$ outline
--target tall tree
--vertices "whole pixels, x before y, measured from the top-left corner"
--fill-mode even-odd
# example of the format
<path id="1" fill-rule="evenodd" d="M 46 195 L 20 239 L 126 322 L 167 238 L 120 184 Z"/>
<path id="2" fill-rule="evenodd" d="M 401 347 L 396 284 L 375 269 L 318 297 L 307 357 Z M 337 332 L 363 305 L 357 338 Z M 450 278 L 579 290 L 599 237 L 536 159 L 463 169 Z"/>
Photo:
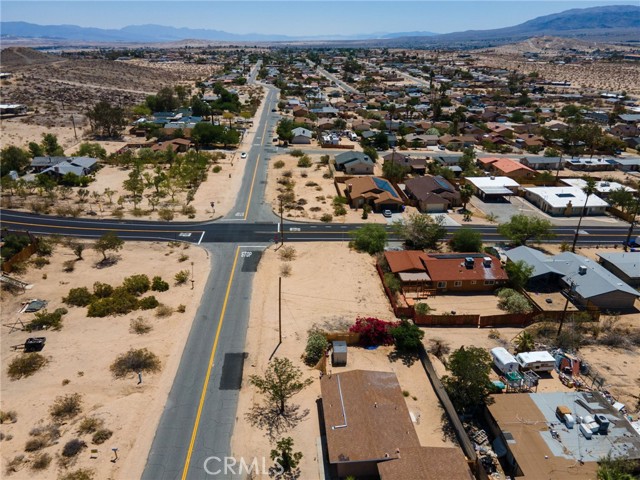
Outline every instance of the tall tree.
<path id="1" fill-rule="evenodd" d="M 293 396 L 301 391 L 313 382 L 311 379 L 303 379 L 303 372 L 297 367 L 287 358 L 281 358 L 275 357 L 269 364 L 264 376 L 252 375 L 249 378 L 250 383 L 255 386 L 258 391 L 267 397 L 267 401 L 272 404 L 273 408 L 279 415 L 286 415 L 286 402 Z"/>
<path id="2" fill-rule="evenodd" d="M 498 233 L 503 236 L 509 239 L 516 245 L 525 245 L 530 240 L 539 241 L 553 237 L 552 226 L 551 222 L 545 219 L 519 214 L 511 217 L 510 221 L 503 223 L 498 226 Z"/>
<path id="3" fill-rule="evenodd" d="M 413 213 L 403 222 L 397 222 L 393 224 L 397 235 L 403 238 L 408 246 L 418 249 L 437 249 L 441 240 L 445 237 L 446 231 L 443 218 L 440 216 L 435 219 L 428 215 L 424 215 L 419 213 Z"/>
<path id="4" fill-rule="evenodd" d="M 457 411 L 467 413 L 474 411 L 482 405 L 489 393 L 491 362 L 491 357 L 486 349 L 477 347 L 463 347 L 450 354 L 447 366 L 450 373 L 442 378 L 442 382 L 451 400 Z"/>
<path id="5" fill-rule="evenodd" d="M 590 196 L 596 193 L 596 182 L 593 178 L 585 177 L 585 181 L 586 183 L 582 190 L 586 195 L 585 200 L 580 216 L 578 224 L 575 231 L 574 239 L 572 245 L 571 251 L 575 253 L 575 249 L 578 239 L 581 224 L 584 216 L 587 210 L 587 206 L 588 202 Z"/>
<path id="6" fill-rule="evenodd" d="M 43 135 L 42 146 L 45 154 L 49 156 L 61 156 L 65 154 L 61 146 L 59 145 L 57 137 L 55 134 L 48 133 Z"/>
<path id="7" fill-rule="evenodd" d="M 92 108 L 86 114 L 93 132 L 99 135 L 111 138 L 119 137 L 125 125 L 125 117 L 123 108 L 113 106 L 109 103 L 105 101 L 100 101 Z"/>
<path id="8" fill-rule="evenodd" d="M 524 288 L 528 282 L 534 270 L 534 267 L 530 265 L 523 260 L 519 260 L 515 262 L 508 262 L 505 269 L 513 288 L 518 289 Z"/>
<path id="9" fill-rule="evenodd" d="M 459 191 L 461 199 L 461 201 L 463 204 L 463 210 L 467 210 L 466 209 L 468 203 L 471 199 L 473 195 L 473 188 L 472 186 L 468 184 L 463 184 L 465 185 L 460 186 Z"/>
<path id="10" fill-rule="evenodd" d="M 106 253 L 109 251 L 113 251 L 116 252 L 122 249 L 124 245 L 124 241 L 118 237 L 117 233 L 112 231 L 104 234 L 96 241 L 93 247 L 93 249 L 103 254 L 103 261 L 107 262 L 107 257 Z"/>
<path id="11" fill-rule="evenodd" d="M 30 164 L 30 153 L 16 146 L 9 146 L 4 148 L 0 152 L 0 176 L 6 176 L 10 171 L 15 171 L 19 173 L 26 169 Z"/>

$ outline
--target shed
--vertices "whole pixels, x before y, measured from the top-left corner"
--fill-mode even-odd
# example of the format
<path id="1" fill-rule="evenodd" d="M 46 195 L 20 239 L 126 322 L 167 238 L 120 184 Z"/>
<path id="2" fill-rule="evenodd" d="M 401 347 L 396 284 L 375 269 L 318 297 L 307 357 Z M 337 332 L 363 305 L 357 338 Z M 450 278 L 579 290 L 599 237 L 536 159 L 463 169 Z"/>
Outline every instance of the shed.
<path id="1" fill-rule="evenodd" d="M 333 341 L 332 360 L 332 366 L 346 366 L 347 362 L 347 345 L 346 341 Z"/>

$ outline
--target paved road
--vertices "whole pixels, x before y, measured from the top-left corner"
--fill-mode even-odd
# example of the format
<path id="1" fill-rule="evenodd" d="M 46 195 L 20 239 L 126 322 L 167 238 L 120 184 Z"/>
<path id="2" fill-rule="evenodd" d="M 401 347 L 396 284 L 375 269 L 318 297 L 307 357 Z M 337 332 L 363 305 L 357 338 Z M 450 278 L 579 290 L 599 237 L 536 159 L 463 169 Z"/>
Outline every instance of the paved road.
<path id="1" fill-rule="evenodd" d="M 317 72 L 322 75 L 326 78 L 332 81 L 343 90 L 347 92 L 356 94 L 360 93 L 358 90 L 352 87 L 329 72 L 323 68 L 317 65 Z M 312 61 L 306 60 L 311 65 L 313 65 Z"/>
<path id="2" fill-rule="evenodd" d="M 268 159 L 275 151 L 271 144 L 271 134 L 279 117 L 271 111 L 278 100 L 278 91 L 269 85 L 266 103 L 259 121 L 256 136 L 249 151 L 244 176 L 236 205 L 225 219 L 209 222 L 157 222 L 59 218 L 1 210 L 2 227 L 26 228 L 35 233 L 97 237 L 108 231 L 117 231 L 122 238 L 140 240 L 183 240 L 204 245 L 211 253 L 212 270 L 193 324 L 147 460 L 143 478 L 150 480 L 227 478 L 231 476 L 212 476 L 207 474 L 204 467 L 205 460 L 213 456 L 222 458 L 230 454 L 230 441 L 235 423 L 253 276 L 263 249 L 275 240 L 280 230 L 276 216 L 263 200 Z M 287 241 L 347 241 L 350 232 L 359 226 L 347 224 L 316 224 L 285 222 L 284 229 Z M 626 229 L 622 227 L 587 227 L 579 243 L 618 243 L 626 237 Z M 494 226 L 474 227 L 488 240 L 501 240 Z M 572 227 L 555 228 L 558 242 L 571 240 L 574 232 Z M 214 470 L 218 465 L 214 462 L 208 465 Z M 450 227 L 449 234 L 457 228 Z"/>

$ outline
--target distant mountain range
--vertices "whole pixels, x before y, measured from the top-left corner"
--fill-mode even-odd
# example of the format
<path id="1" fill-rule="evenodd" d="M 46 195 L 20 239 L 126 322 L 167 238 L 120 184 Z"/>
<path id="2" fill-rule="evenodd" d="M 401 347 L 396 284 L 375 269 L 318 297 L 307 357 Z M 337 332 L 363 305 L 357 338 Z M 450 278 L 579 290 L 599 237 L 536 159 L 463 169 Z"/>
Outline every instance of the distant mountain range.
<path id="1" fill-rule="evenodd" d="M 39 40 L 67 44 L 77 42 L 106 43 L 162 43 L 186 40 L 198 40 L 222 42 L 329 42 L 334 41 L 361 44 L 396 46 L 427 46 L 464 44 L 468 46 L 507 43 L 537 36 L 548 35 L 586 39 L 608 39 L 640 42 L 640 7 L 627 5 L 572 9 L 572 10 L 536 18 L 515 26 L 490 30 L 477 30 L 444 34 L 419 31 L 415 32 L 377 33 L 365 35 L 315 36 L 294 36 L 263 34 L 236 34 L 218 30 L 181 28 L 157 25 L 133 25 L 118 29 L 106 29 L 68 25 L 39 25 L 23 22 L 0 22 L 3 41 L 10 40 L 13 45 L 19 39 Z M 509 4 L 509 8 L 513 8 L 514 4 Z"/>

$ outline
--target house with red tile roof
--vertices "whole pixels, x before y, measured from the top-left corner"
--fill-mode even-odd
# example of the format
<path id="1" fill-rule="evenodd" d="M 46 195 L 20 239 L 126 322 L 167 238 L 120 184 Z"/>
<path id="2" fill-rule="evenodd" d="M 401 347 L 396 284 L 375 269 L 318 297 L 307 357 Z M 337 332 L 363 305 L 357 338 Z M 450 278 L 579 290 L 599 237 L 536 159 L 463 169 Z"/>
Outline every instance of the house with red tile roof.
<path id="1" fill-rule="evenodd" d="M 535 178 L 536 174 L 536 171 L 529 167 L 520 163 L 519 161 L 508 158 L 492 157 L 482 157 L 477 160 L 479 166 L 498 176 L 503 176 L 511 178 L 517 181 L 528 180 Z"/>

